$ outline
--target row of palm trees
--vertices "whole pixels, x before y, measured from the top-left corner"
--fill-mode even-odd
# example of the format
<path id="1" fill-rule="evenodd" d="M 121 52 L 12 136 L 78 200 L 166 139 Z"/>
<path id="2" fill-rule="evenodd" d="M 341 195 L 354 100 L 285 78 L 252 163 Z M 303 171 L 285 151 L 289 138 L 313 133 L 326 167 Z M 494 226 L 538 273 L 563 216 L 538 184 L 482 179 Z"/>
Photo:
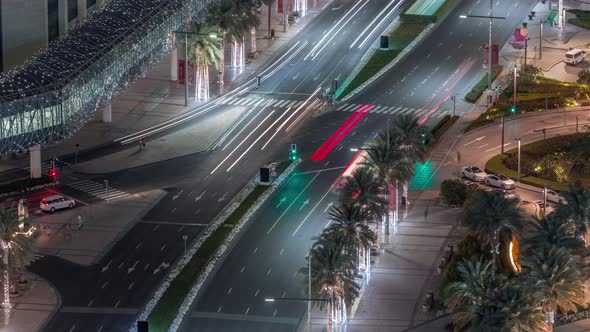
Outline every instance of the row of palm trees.
<path id="1" fill-rule="evenodd" d="M 384 129 L 366 149 L 366 160 L 346 181 L 340 192 L 339 204 L 330 208 L 329 215 L 330 223 L 312 245 L 308 258 L 311 271 L 306 267 L 300 271 L 309 277 L 304 281 L 307 288 L 310 283 L 312 297 L 322 297 L 328 300 L 313 302 L 321 309 L 327 308 L 328 322 L 328 331 L 332 331 L 334 321 L 345 321 L 348 310 L 358 295 L 359 288 L 360 272 L 369 268 L 370 260 L 370 247 L 375 246 L 380 247 L 380 232 L 383 218 L 389 224 L 390 185 L 395 184 L 396 189 L 402 184 L 406 185 L 414 173 L 414 164 L 426 156 L 420 137 L 422 129 L 413 116 L 398 116 L 391 125 Z M 375 223 L 377 232 L 372 231 L 368 223 Z"/>
<path id="2" fill-rule="evenodd" d="M 220 86 L 224 84 L 225 44 L 229 37 L 231 44 L 231 66 L 237 68 L 243 67 L 246 35 L 250 34 L 251 52 L 256 53 L 256 29 L 260 22 L 257 13 L 263 4 L 270 6 L 270 0 L 223 0 L 212 3 L 208 8 L 205 23 L 194 22 L 189 26 L 188 57 L 196 65 L 195 72 L 196 81 L 195 90 L 195 100 L 203 100 L 209 98 L 209 69 L 213 68 L 219 71 L 218 77 Z"/>
<path id="3" fill-rule="evenodd" d="M 445 304 L 454 314 L 454 326 L 456 331 L 468 330 L 477 331 L 552 331 L 558 309 L 564 315 L 577 311 L 579 305 L 584 305 L 584 284 L 589 271 L 588 249 L 583 238 L 590 222 L 590 192 L 577 183 L 564 195 L 569 204 L 558 207 L 556 211 L 530 223 L 520 213 L 515 199 L 506 199 L 498 192 L 476 192 L 468 201 L 465 208 L 465 224 L 478 239 L 482 249 L 490 250 L 491 261 L 481 256 L 466 257 L 459 262 L 457 267 L 459 279 L 449 284 L 442 292 L 446 294 Z M 521 247 L 518 260 L 523 269 L 517 273 L 502 273 L 497 265 L 501 237 L 506 233 L 513 233 L 521 239 Z"/>

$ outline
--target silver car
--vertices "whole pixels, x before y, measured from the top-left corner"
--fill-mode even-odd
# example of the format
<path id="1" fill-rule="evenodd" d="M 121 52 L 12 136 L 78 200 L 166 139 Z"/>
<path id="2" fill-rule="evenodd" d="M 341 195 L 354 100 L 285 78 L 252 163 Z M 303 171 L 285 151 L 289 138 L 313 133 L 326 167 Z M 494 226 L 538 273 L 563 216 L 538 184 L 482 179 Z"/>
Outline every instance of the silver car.
<path id="1" fill-rule="evenodd" d="M 49 196 L 42 199 L 40 203 L 40 208 L 44 211 L 54 212 L 56 210 L 67 208 L 73 208 L 76 204 L 75 200 L 59 195 L 52 195 L 54 196 Z"/>
<path id="2" fill-rule="evenodd" d="M 464 177 L 469 179 L 473 181 L 481 182 L 485 180 L 487 176 L 487 174 L 482 170 L 478 167 L 474 166 L 463 167 L 461 174 Z"/>
<path id="3" fill-rule="evenodd" d="M 488 175 L 485 181 L 487 185 L 499 188 L 506 189 L 515 189 L 515 182 L 511 179 L 503 175 L 497 174 L 491 174 L 489 175 Z"/>

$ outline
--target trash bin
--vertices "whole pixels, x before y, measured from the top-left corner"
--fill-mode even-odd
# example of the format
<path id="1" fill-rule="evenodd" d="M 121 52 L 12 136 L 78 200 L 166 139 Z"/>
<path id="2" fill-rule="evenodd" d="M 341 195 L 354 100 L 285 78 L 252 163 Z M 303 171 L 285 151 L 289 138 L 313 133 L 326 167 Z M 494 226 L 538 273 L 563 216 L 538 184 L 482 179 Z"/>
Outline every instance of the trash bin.
<path id="1" fill-rule="evenodd" d="M 270 30 L 270 35 L 271 39 L 274 39 L 275 34 L 275 30 L 273 29 Z"/>

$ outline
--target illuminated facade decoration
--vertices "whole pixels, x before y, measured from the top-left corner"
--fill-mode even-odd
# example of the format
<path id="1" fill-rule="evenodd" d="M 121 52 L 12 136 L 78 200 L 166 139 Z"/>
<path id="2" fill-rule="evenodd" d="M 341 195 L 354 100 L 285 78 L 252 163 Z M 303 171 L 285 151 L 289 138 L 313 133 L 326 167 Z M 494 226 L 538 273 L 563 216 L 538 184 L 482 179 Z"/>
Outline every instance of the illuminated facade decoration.
<path id="1" fill-rule="evenodd" d="M 0 78 L 0 155 L 25 150 L 31 145 L 54 143 L 71 136 L 78 130 L 115 96 L 142 75 L 146 74 L 150 67 L 175 47 L 169 37 L 173 31 L 179 30 L 188 25 L 190 19 L 204 19 L 206 5 L 216 0 L 119 0 L 106 2 L 100 11 L 89 17 L 82 23 L 72 28 L 66 36 L 54 42 L 44 51 Z"/>

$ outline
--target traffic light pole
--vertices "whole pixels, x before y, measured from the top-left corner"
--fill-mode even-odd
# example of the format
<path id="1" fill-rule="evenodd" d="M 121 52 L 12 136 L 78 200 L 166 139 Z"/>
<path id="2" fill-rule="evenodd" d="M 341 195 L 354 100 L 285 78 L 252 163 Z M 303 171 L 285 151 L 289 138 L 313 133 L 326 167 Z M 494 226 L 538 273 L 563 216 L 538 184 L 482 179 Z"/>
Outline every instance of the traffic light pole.
<path id="1" fill-rule="evenodd" d="M 505 120 L 503 115 L 501 118 L 501 154 L 504 154 L 504 136 L 505 130 L 504 125 L 505 127 Z"/>

